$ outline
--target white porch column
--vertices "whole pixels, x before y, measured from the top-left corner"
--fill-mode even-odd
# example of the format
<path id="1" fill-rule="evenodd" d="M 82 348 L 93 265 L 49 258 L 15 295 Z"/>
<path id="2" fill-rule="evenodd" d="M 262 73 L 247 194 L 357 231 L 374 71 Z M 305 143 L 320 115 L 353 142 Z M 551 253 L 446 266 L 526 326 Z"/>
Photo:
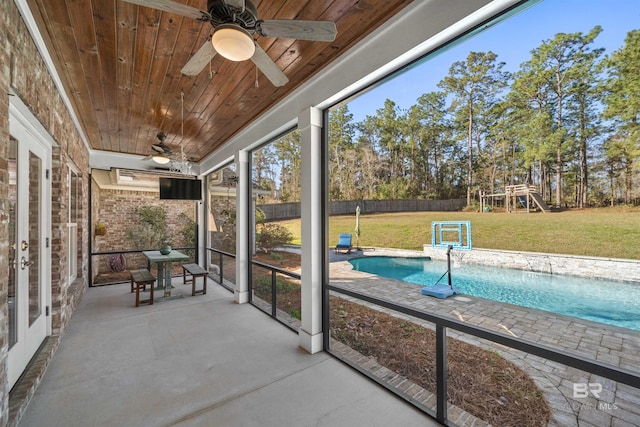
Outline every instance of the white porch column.
<path id="1" fill-rule="evenodd" d="M 234 293 L 234 301 L 239 304 L 247 303 L 249 300 L 249 295 L 248 291 L 249 287 L 249 276 L 248 271 L 250 263 L 249 238 L 250 216 L 249 190 L 251 181 L 249 167 L 249 152 L 244 150 L 238 150 L 235 155 L 235 161 L 237 166 L 238 176 L 238 180 L 236 186 L 236 250 L 236 285 Z"/>
<path id="2" fill-rule="evenodd" d="M 299 346 L 312 354 L 323 350 L 322 317 L 322 293 L 323 251 L 322 226 L 323 222 L 322 211 L 322 156 L 321 143 L 322 121 L 322 110 L 313 107 L 301 112 L 298 117 L 298 123 L 301 139 L 301 168 L 302 172 L 301 189 L 301 226 L 302 230 L 301 281 L 301 306 L 302 316 L 301 327 L 299 331 Z"/>
<path id="3" fill-rule="evenodd" d="M 197 221 L 197 226 L 198 234 L 197 238 L 198 242 L 198 258 L 195 262 L 207 269 L 209 265 L 207 261 L 211 259 L 211 254 L 206 249 L 209 243 L 209 234 L 208 229 L 209 225 L 208 220 L 208 209 L 210 198 L 208 194 L 208 182 L 207 178 L 202 176 L 200 179 L 202 179 L 202 200 L 195 202 L 195 213 Z"/>

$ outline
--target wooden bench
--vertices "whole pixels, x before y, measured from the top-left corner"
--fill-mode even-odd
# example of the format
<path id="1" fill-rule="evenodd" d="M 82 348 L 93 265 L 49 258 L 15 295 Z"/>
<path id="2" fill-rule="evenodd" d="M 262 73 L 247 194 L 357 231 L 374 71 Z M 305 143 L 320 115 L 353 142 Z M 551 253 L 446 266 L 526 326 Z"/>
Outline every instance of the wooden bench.
<path id="1" fill-rule="evenodd" d="M 183 271 L 183 280 L 185 284 L 192 283 L 192 296 L 194 296 L 198 293 L 206 294 L 207 278 L 208 272 L 197 264 L 193 263 L 182 265 Z M 201 290 L 196 290 L 196 278 L 201 277 L 203 278 L 203 286 Z M 189 279 L 187 276 L 188 273 L 191 277 Z"/>
<path id="2" fill-rule="evenodd" d="M 137 270 L 130 270 L 131 292 L 136 292 L 136 297 L 135 306 L 137 307 L 141 304 L 147 304 L 152 305 L 154 296 L 154 283 L 155 279 L 151 273 L 146 269 L 139 269 Z M 140 301 L 140 289 L 146 290 L 146 285 L 150 285 L 150 295 L 149 299 L 144 300 Z"/>

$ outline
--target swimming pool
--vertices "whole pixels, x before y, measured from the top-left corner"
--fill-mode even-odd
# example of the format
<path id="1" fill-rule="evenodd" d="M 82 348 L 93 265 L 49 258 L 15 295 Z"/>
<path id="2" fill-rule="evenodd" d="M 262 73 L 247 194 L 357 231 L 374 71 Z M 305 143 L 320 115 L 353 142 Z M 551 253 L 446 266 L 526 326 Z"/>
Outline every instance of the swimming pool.
<path id="1" fill-rule="evenodd" d="M 636 330 L 640 330 L 640 285 L 622 282 L 555 275 L 512 269 L 489 267 L 472 264 L 464 264 L 454 267 L 452 262 L 452 284 L 460 288 L 460 293 L 493 300 L 547 311 Z M 372 256 L 349 260 L 354 270 L 366 272 L 423 286 L 435 284 L 447 269 L 447 262 L 422 258 Z M 446 276 L 439 282 L 447 284 Z"/>

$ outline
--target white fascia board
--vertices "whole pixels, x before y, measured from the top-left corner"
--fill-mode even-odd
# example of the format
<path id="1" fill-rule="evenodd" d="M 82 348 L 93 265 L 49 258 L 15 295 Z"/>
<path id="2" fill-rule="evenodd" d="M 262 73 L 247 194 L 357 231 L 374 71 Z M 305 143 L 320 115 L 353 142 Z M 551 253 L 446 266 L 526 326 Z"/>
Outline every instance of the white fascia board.
<path id="1" fill-rule="evenodd" d="M 112 152 L 97 150 L 89 150 L 89 167 L 96 169 L 110 170 L 111 168 L 130 169 L 134 170 L 147 171 L 151 170 L 156 171 L 160 170 L 161 166 L 155 163 L 151 159 L 143 160 L 144 156 L 116 152 Z M 193 175 L 199 175 L 199 165 L 195 163 L 192 164 L 193 171 Z M 167 164 L 164 168 L 168 168 Z"/>
<path id="2" fill-rule="evenodd" d="M 147 161 L 142 161 L 142 156 L 138 155 L 134 155 L 115 152 L 111 152 L 96 150 L 89 150 L 89 164 L 90 168 L 97 169 L 109 170 L 112 168 L 116 168 L 140 170 L 145 170 L 150 168 L 151 160 Z"/>

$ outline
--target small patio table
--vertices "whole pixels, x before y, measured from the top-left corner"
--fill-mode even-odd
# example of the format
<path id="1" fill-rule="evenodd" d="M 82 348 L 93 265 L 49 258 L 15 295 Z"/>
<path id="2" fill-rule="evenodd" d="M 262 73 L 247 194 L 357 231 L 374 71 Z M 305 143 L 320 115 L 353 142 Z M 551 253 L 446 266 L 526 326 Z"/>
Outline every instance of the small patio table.
<path id="1" fill-rule="evenodd" d="M 165 255 L 162 254 L 158 251 L 143 251 L 142 253 L 146 256 L 149 261 L 157 264 L 158 272 L 157 279 L 159 288 L 164 288 L 164 297 L 167 298 L 171 296 L 171 262 L 188 261 L 190 257 L 176 250 L 172 250 L 169 254 Z"/>

